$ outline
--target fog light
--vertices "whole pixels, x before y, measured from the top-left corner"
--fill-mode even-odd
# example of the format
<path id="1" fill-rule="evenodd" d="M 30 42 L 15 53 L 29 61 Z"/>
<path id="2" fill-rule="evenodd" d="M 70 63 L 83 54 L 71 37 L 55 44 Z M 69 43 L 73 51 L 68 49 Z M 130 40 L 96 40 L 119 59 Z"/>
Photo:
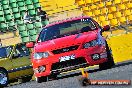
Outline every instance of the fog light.
<path id="1" fill-rule="evenodd" d="M 100 57 L 100 55 L 98 54 L 93 54 L 92 57 L 93 60 L 98 60 Z"/>
<path id="2" fill-rule="evenodd" d="M 46 66 L 40 66 L 39 68 L 38 66 L 38 70 L 39 74 L 40 72 L 44 72 L 46 68 L 44 67 Z"/>

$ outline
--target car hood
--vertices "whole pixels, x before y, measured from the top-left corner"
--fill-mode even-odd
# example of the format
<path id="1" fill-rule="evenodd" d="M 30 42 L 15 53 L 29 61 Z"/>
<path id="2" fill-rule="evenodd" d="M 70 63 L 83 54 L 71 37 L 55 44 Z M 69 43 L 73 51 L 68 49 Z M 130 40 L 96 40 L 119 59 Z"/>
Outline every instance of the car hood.
<path id="1" fill-rule="evenodd" d="M 0 62 L 6 59 L 8 58 L 0 58 Z"/>
<path id="2" fill-rule="evenodd" d="M 0 58 L 0 67 L 2 67 L 6 64 L 4 63 L 7 63 L 8 58 Z"/>
<path id="3" fill-rule="evenodd" d="M 89 31 L 91 32 L 87 32 L 73 35 L 68 36 L 55 39 L 43 42 L 42 42 L 35 44 L 34 50 L 36 51 L 34 52 L 41 52 L 50 51 L 62 48 L 69 47 L 67 46 L 79 45 L 83 44 L 86 40 L 87 42 L 93 40 L 97 38 L 97 32 L 95 31 Z"/>

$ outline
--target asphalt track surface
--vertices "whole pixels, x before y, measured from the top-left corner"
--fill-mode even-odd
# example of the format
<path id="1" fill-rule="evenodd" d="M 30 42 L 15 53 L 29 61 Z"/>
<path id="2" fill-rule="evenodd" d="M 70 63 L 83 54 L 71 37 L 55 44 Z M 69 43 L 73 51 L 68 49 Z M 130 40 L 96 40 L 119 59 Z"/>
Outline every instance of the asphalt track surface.
<path id="1" fill-rule="evenodd" d="M 54 80 L 46 82 L 40 83 L 36 83 L 35 81 L 31 81 L 26 83 L 18 84 L 11 86 L 6 87 L 8 88 L 132 88 L 132 83 L 129 85 L 89 85 L 85 87 L 82 87 L 79 83 L 78 79 L 81 75 L 82 74 L 78 72 L 74 73 L 76 72 L 70 72 L 72 73 L 64 74 L 63 73 L 63 77 L 59 77 L 58 80 Z M 109 79 L 124 79 L 131 80 L 132 82 L 132 61 L 127 61 L 125 62 L 116 64 L 113 68 L 105 70 L 99 70 L 98 67 L 92 68 L 91 67 L 88 71 L 90 80 L 91 79 L 96 79 L 100 80 L 104 79 L 108 80 Z M 69 76 L 64 76 L 67 75 Z"/>

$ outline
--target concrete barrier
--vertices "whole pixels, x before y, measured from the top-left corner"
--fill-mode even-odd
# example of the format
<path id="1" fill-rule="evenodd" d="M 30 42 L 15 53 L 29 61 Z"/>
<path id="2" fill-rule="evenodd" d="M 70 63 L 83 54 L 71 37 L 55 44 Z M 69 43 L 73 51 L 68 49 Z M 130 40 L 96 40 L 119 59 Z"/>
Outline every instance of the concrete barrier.
<path id="1" fill-rule="evenodd" d="M 116 63 L 119 62 L 130 60 L 132 60 L 132 33 L 127 33 L 129 34 L 124 34 L 116 36 L 113 36 L 108 39 L 107 40 L 108 43 L 112 50 L 113 55 L 114 59 L 114 60 Z"/>

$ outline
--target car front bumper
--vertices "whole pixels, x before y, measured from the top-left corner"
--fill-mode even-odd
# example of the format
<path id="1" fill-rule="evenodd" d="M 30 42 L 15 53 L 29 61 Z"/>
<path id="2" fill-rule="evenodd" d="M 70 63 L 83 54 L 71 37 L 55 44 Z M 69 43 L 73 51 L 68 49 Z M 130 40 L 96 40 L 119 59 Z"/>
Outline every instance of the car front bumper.
<path id="1" fill-rule="evenodd" d="M 74 69 L 76 69 L 82 67 L 97 65 L 101 63 L 103 63 L 107 61 L 107 54 L 105 46 L 94 46 L 96 47 L 91 47 L 87 49 L 82 49 L 68 52 L 60 54 L 58 54 L 47 59 L 36 60 L 32 59 L 33 67 L 35 76 L 38 77 L 44 76 L 48 76 L 52 74 L 53 73 L 59 73 L 67 71 Z M 73 54 L 75 55 L 75 59 L 78 61 L 74 62 L 73 60 L 73 64 L 69 61 L 60 62 L 59 58 L 62 56 L 64 56 L 73 55 Z M 95 60 L 93 60 L 92 55 L 94 55 L 95 54 L 99 54 L 99 59 Z M 39 68 L 40 66 L 44 66 L 45 67 L 45 71 L 41 72 L 39 72 Z M 86 60 L 84 61 L 79 61 L 80 58 Z M 53 65 L 55 64 L 57 63 L 57 65 Z M 68 65 L 66 66 L 62 66 L 64 65 Z M 79 64 L 74 64 L 77 63 Z M 67 64 L 72 64 L 70 65 Z M 79 62 L 81 63 L 78 63 Z M 61 63 L 63 64 L 60 64 Z"/>

